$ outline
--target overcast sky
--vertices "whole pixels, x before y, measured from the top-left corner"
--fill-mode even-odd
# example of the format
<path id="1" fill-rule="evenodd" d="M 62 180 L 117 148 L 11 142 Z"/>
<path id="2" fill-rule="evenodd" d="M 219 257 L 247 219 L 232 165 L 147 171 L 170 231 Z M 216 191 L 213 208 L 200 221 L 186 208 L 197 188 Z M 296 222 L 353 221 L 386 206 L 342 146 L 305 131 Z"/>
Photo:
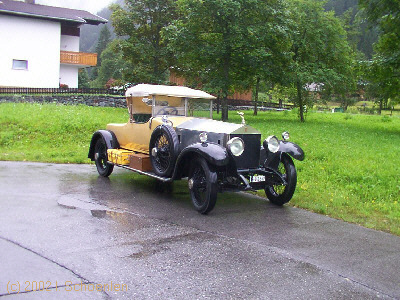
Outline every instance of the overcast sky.
<path id="1" fill-rule="evenodd" d="M 86 10 L 92 13 L 96 13 L 102 9 L 103 8 L 107 6 L 112 2 L 114 1 L 111 0 L 36 0 L 35 4 L 41 4 L 45 5 L 63 7 L 77 9 Z"/>

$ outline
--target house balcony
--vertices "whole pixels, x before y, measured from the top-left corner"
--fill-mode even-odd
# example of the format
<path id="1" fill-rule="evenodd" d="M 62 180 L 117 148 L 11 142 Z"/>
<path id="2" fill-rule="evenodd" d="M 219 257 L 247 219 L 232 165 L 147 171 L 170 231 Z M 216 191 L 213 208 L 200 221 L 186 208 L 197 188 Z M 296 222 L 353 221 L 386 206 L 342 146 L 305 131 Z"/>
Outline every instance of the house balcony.
<path id="1" fill-rule="evenodd" d="M 97 64 L 97 54 L 95 53 L 74 52 L 68 51 L 61 51 L 60 54 L 60 63 L 63 64 L 71 64 L 73 65 L 85 67 L 90 66 L 96 66 Z"/>

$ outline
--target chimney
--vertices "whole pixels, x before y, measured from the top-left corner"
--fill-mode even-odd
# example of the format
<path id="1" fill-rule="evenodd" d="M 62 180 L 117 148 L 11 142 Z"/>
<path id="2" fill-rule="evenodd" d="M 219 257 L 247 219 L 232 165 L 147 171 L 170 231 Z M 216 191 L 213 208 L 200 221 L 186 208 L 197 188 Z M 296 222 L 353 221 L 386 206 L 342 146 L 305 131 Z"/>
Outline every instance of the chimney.
<path id="1" fill-rule="evenodd" d="M 31 4 L 35 4 L 35 0 L 25 0 L 26 3 Z"/>

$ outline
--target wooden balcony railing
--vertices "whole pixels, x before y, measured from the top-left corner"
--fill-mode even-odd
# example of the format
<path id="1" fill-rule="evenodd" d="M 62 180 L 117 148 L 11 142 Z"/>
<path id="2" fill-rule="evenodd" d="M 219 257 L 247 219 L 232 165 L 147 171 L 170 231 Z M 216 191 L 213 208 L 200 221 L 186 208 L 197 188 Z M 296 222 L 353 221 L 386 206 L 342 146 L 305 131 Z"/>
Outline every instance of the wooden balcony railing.
<path id="1" fill-rule="evenodd" d="M 97 64 L 97 54 L 95 53 L 72 52 L 70 51 L 61 51 L 60 54 L 60 62 L 66 64 L 71 64 L 89 66 L 96 66 Z"/>

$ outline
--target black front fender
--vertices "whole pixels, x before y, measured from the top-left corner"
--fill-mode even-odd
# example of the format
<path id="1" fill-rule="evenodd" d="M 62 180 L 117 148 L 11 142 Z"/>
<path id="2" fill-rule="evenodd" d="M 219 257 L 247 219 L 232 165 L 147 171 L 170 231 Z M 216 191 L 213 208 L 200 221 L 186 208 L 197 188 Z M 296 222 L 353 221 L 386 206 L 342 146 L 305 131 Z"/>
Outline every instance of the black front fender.
<path id="1" fill-rule="evenodd" d="M 173 179 L 178 179 L 187 176 L 191 166 L 191 162 L 196 156 L 200 156 L 204 158 L 211 166 L 217 166 L 215 167 L 226 166 L 229 162 L 229 155 L 226 149 L 221 146 L 217 144 L 211 143 L 196 143 L 188 146 L 181 151 L 177 159 L 176 166 L 173 175 Z"/>
<path id="2" fill-rule="evenodd" d="M 99 130 L 94 133 L 91 140 L 88 156 L 93 162 L 94 158 L 95 145 L 98 139 L 101 138 L 105 141 L 107 148 L 108 149 L 112 149 L 119 148 L 119 144 L 115 135 L 112 131 L 104 130 Z"/>
<path id="3" fill-rule="evenodd" d="M 300 161 L 303 161 L 305 157 L 304 151 L 298 145 L 291 142 L 285 141 L 280 141 L 280 147 L 279 151 L 283 153 L 287 153 L 294 158 Z"/>
<path id="4" fill-rule="evenodd" d="M 265 167 L 273 170 L 277 170 L 280 162 L 281 160 L 282 155 L 289 155 L 298 160 L 303 161 L 305 157 L 304 151 L 296 144 L 286 141 L 280 141 L 280 146 L 279 150 L 275 153 L 270 152 L 267 150 L 263 150 L 261 151 L 266 151 L 266 158 L 263 164 Z"/>
<path id="5" fill-rule="evenodd" d="M 229 160 L 229 156 L 227 150 L 223 147 L 217 144 L 211 143 L 197 143 L 188 146 L 182 150 L 178 158 L 178 162 L 190 153 L 195 153 L 203 157 L 206 161 L 212 165 L 219 166 L 224 166 L 228 164 Z"/>

